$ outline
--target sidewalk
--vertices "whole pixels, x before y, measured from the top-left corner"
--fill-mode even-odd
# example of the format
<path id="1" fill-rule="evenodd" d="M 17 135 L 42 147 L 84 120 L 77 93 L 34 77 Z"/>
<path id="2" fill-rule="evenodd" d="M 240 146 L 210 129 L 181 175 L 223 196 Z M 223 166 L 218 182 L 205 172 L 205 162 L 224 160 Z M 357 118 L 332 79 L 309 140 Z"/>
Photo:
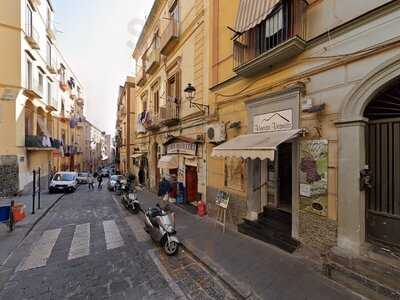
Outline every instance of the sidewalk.
<path id="1" fill-rule="evenodd" d="M 9 232 L 7 226 L 3 224 L 0 224 L 0 268 L 2 267 L 6 259 L 32 229 L 35 225 L 64 194 L 49 194 L 47 187 L 47 180 L 41 180 L 41 210 L 37 209 L 38 205 L 37 193 L 35 200 L 36 205 L 35 214 L 32 214 L 32 186 L 27 186 L 20 196 L 5 199 L 0 199 L 0 206 L 9 205 L 12 199 L 17 203 L 21 203 L 26 205 L 26 218 L 22 221 L 15 224 L 15 228 L 13 232 Z M 0 274 L 1 276 L 1 269 Z"/>
<path id="2" fill-rule="evenodd" d="M 251 298 L 257 296 L 262 299 L 277 299 L 281 300 L 290 299 L 300 300 L 305 299 L 360 299 L 358 296 L 339 286 L 323 276 L 305 260 L 287 253 L 273 246 L 248 237 L 239 233 L 227 230 L 223 235 L 221 228 L 216 228 L 213 220 L 207 217 L 203 218 L 190 214 L 177 206 L 172 206 L 176 214 L 178 236 L 187 250 L 196 256 L 239 292 L 245 298 Z M 139 199 L 145 208 L 155 204 L 158 200 L 155 194 L 148 192 L 140 192 Z"/>

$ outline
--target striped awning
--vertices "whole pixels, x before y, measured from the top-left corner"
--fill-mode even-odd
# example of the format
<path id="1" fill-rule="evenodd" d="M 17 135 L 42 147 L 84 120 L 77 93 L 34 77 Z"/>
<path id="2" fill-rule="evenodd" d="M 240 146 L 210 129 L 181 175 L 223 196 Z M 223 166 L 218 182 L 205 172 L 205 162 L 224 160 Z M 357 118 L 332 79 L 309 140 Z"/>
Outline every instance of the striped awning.
<path id="1" fill-rule="evenodd" d="M 302 129 L 293 129 L 295 130 L 269 132 L 253 134 L 241 135 L 214 148 L 212 152 L 212 156 L 231 157 L 256 159 L 258 158 L 262 160 L 267 159 L 274 160 L 275 156 L 275 152 L 280 144 L 290 140 L 298 136 Z"/>
<path id="2" fill-rule="evenodd" d="M 254 27 L 263 21 L 272 11 L 277 4 L 281 2 L 281 0 L 240 0 L 239 8 L 237 13 L 235 25 L 235 30 L 242 33 Z"/>

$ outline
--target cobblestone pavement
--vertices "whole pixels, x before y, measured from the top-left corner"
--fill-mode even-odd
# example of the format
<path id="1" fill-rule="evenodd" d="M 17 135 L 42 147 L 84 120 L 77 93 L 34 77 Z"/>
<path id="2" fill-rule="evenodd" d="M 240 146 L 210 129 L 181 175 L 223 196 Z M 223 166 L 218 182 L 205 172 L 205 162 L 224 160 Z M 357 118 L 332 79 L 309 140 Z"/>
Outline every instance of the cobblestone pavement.
<path id="1" fill-rule="evenodd" d="M 197 262 L 182 250 L 176 257 L 167 257 L 142 231 L 141 216 L 132 216 L 120 206 L 117 198 L 105 190 L 89 192 L 86 186 L 81 186 L 77 193 L 66 195 L 35 228 L 8 260 L 5 267 L 13 270 L 0 293 L 0 299 L 150 299 L 235 299 L 233 295 L 212 275 Z"/>

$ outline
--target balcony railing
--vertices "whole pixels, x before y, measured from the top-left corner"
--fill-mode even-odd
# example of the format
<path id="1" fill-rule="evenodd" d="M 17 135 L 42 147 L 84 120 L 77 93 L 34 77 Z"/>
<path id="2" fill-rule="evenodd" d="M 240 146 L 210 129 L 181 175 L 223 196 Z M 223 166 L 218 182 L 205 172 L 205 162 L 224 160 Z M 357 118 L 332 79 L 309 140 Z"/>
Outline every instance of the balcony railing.
<path id="1" fill-rule="evenodd" d="M 161 36 L 160 43 L 160 50 L 161 54 L 166 55 L 170 53 L 174 47 L 178 42 L 179 36 L 179 23 L 175 20 L 172 19 L 167 26 Z"/>
<path id="2" fill-rule="evenodd" d="M 60 147 L 61 146 L 61 142 L 60 141 L 56 139 L 43 136 L 30 135 L 26 135 L 25 138 L 25 147 L 31 150 L 52 150 Z"/>
<path id="3" fill-rule="evenodd" d="M 136 73 L 136 85 L 141 86 L 143 86 L 146 80 L 146 74 L 143 67 L 139 67 Z"/>
<path id="4" fill-rule="evenodd" d="M 47 68 L 50 73 L 55 74 L 57 73 L 57 63 L 56 59 L 52 57 L 53 58 L 48 58 L 47 61 Z"/>
<path id="5" fill-rule="evenodd" d="M 153 48 L 149 54 L 147 54 L 147 58 L 146 73 L 151 74 L 153 74 L 159 65 L 160 59 L 160 53 L 159 49 Z"/>
<path id="6" fill-rule="evenodd" d="M 24 94 L 29 97 L 34 99 L 35 98 L 42 98 L 42 92 L 39 85 L 38 80 L 33 80 L 33 78 L 28 76 L 26 78 Z"/>
<path id="7" fill-rule="evenodd" d="M 27 33 L 26 39 L 30 46 L 34 49 L 40 49 L 40 38 L 39 34 L 37 30 L 34 26 L 28 27 L 31 25 L 27 25 L 27 29 L 26 33 Z"/>
<path id="8" fill-rule="evenodd" d="M 305 5 L 303 1 L 285 0 L 262 22 L 255 27 L 245 32 L 233 41 L 233 49 L 234 71 L 238 74 L 244 76 L 251 76 L 263 72 L 278 64 L 283 63 L 304 51 L 306 46 L 305 39 L 305 30 L 304 13 Z"/>
<path id="9" fill-rule="evenodd" d="M 179 107 L 177 103 L 171 101 L 167 101 L 166 105 L 160 107 L 159 119 L 161 124 L 167 126 L 171 126 L 176 125 L 179 121 Z"/>

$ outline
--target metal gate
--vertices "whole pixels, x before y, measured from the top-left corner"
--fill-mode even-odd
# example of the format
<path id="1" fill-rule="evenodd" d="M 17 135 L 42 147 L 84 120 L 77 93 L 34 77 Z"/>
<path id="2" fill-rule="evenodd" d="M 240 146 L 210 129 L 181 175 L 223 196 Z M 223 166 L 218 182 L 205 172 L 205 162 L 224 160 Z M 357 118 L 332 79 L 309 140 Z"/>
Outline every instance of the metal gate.
<path id="1" fill-rule="evenodd" d="M 372 179 L 372 187 L 366 191 L 366 225 L 367 239 L 371 242 L 379 243 L 400 248 L 400 118 L 387 120 L 388 119 L 369 122 L 366 136 L 367 154 L 367 162 L 371 171 Z"/>

